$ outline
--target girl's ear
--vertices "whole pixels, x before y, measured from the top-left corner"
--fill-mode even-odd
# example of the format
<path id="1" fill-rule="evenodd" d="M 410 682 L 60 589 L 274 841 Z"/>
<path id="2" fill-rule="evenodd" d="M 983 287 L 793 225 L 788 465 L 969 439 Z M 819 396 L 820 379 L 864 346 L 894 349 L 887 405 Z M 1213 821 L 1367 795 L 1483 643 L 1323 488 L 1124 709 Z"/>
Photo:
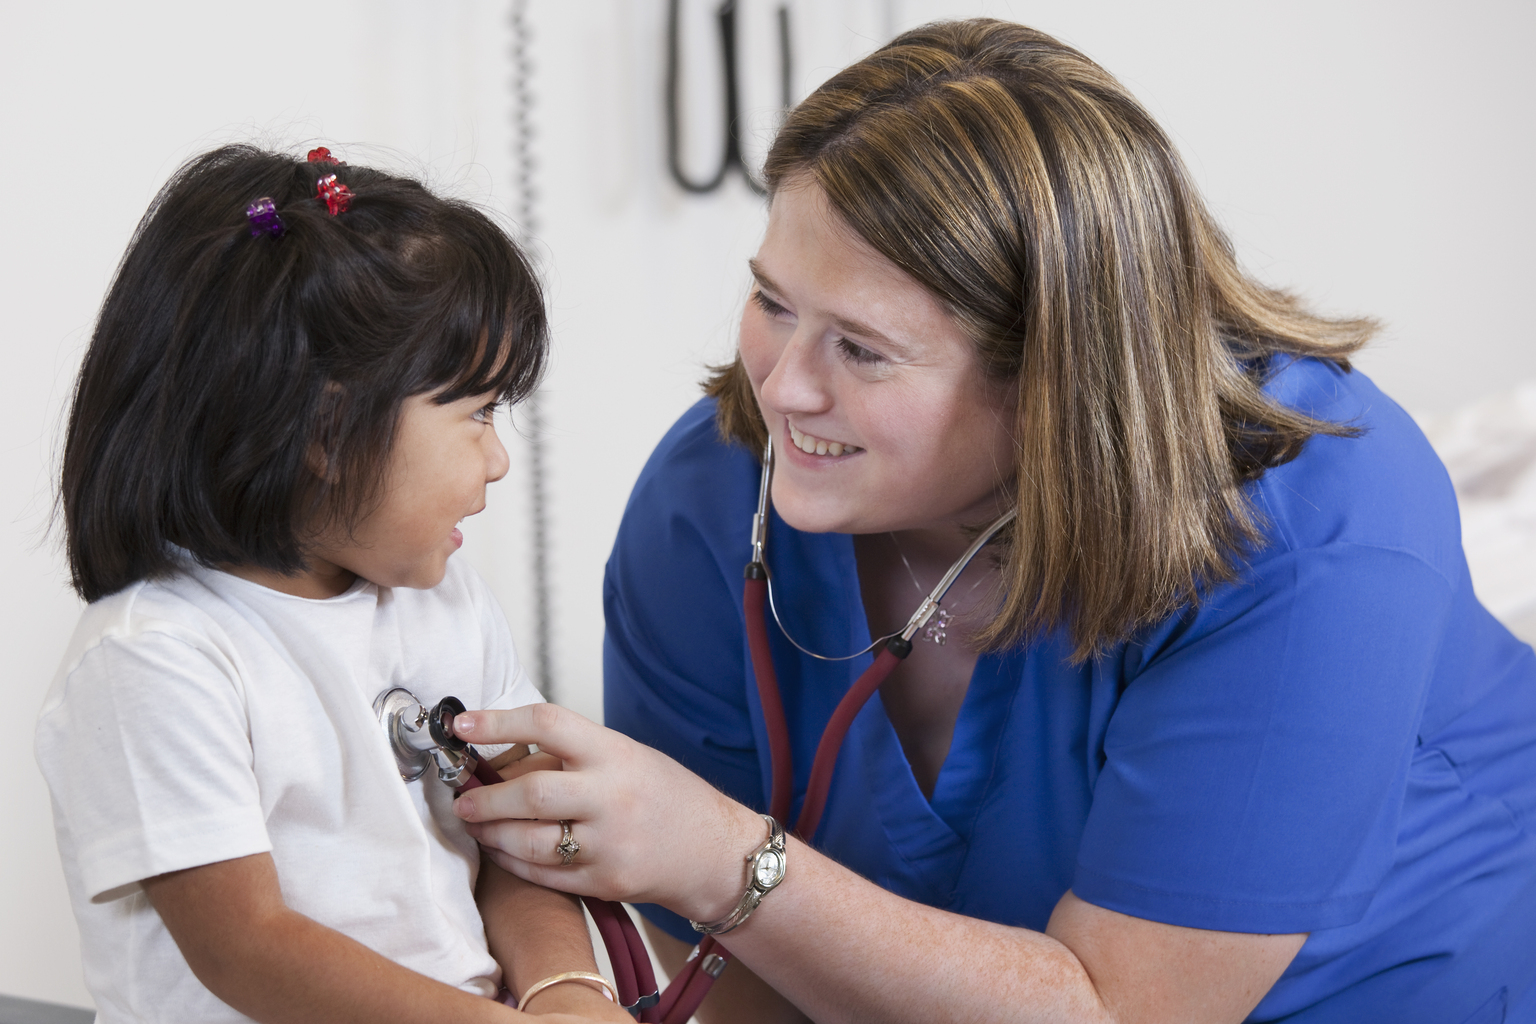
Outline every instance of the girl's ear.
<path id="1" fill-rule="evenodd" d="M 319 413 L 316 417 L 315 435 L 312 439 L 306 453 L 306 464 L 316 478 L 327 484 L 338 483 L 339 469 L 334 460 L 335 442 L 339 429 L 343 408 L 345 390 L 338 382 L 330 381 L 323 386 Z"/>

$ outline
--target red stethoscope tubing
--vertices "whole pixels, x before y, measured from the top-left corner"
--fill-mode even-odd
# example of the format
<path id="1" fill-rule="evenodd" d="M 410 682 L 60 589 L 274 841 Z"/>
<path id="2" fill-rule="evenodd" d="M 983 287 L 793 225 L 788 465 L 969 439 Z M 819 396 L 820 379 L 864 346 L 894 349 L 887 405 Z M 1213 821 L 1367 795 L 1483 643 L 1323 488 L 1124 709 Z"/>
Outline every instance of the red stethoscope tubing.
<path id="1" fill-rule="evenodd" d="M 781 822 L 787 820 L 792 800 L 793 768 L 789 731 L 769 644 L 769 629 L 766 615 L 767 579 L 756 562 L 748 567 L 743 600 L 749 647 L 768 739 L 772 770 L 770 814 Z M 814 836 L 823 815 L 839 752 L 854 719 L 901 661 L 898 643 L 888 643 L 839 702 L 822 733 L 813 761 L 804 802 L 792 832 L 807 842 Z"/>
<path id="2" fill-rule="evenodd" d="M 767 579 L 749 577 L 745 580 L 743 601 L 745 624 L 751 660 L 767 734 L 771 768 L 771 793 L 768 812 L 779 822 L 787 822 L 791 804 L 793 780 L 792 754 L 788 726 L 770 647 L 766 605 Z"/>
<path id="3" fill-rule="evenodd" d="M 770 814 L 777 820 L 785 822 L 790 812 L 793 784 L 793 767 L 789 730 L 769 644 L 769 631 L 766 608 L 767 580 L 759 562 L 748 566 L 744 588 L 743 605 L 750 655 L 768 737 L 771 766 Z M 824 812 L 837 758 L 851 725 L 866 703 L 901 661 L 898 644 L 888 644 L 839 702 L 818 743 L 801 812 L 793 829 L 802 840 L 813 838 Z M 682 982 L 687 999 L 677 1002 L 677 1009 L 687 1008 L 687 1014 L 672 1013 L 665 1016 L 663 1024 L 681 1024 L 695 1011 L 715 979 L 701 968 L 710 952 L 728 964 L 730 952 L 707 935 L 668 990 L 668 994 Z M 664 994 L 661 1005 L 669 1005 Z"/>
<path id="4" fill-rule="evenodd" d="M 645 1024 L 683 1024 L 692 1017 L 731 955 L 713 936 L 705 936 L 665 992 L 659 994 L 654 969 L 635 924 L 622 903 L 582 897 L 609 954 L 620 1004 L 637 1007 L 642 997 L 651 997 L 635 1016 Z M 770 814 L 778 821 L 786 821 L 792 802 L 793 766 L 789 729 L 770 648 L 766 605 L 768 581 L 760 563 L 749 564 L 744 587 L 743 608 L 750 655 L 768 737 L 771 768 Z M 899 643 L 888 643 L 838 703 L 819 741 L 808 782 L 806 796 L 794 828 L 795 834 L 807 842 L 815 833 L 824 812 L 837 759 L 849 729 L 862 708 L 901 661 Z M 502 781 L 496 772 L 481 762 L 460 791 Z"/>

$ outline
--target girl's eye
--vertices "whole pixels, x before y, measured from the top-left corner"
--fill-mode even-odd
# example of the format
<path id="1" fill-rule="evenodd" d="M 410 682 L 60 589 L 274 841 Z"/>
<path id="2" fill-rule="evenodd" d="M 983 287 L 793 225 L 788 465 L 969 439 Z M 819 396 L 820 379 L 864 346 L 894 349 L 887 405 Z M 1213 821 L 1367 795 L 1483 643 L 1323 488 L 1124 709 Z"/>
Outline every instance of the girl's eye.
<path id="1" fill-rule="evenodd" d="M 884 357 L 869 349 L 865 348 L 846 338 L 839 338 L 836 345 L 846 360 L 857 364 L 866 365 L 884 362 Z"/>
<path id="2" fill-rule="evenodd" d="M 472 415 L 475 419 L 483 423 L 489 423 L 493 422 L 496 409 L 499 403 L 491 403 L 480 408 Z"/>
<path id="3" fill-rule="evenodd" d="M 787 313 L 787 309 L 782 305 L 767 296 L 760 288 L 752 293 L 752 299 L 769 317 L 776 318 Z"/>

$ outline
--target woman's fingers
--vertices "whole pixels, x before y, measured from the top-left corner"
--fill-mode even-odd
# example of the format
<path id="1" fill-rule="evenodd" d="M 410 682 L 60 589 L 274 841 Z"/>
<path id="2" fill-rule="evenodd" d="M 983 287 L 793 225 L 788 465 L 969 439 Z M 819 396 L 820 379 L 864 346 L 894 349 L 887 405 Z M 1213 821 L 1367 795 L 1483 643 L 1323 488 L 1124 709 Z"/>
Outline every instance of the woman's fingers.
<path id="1" fill-rule="evenodd" d="M 564 831 L 558 823 L 538 822 L 495 822 L 473 826 L 475 830 L 492 836 L 494 842 L 483 840 L 482 852 L 498 866 L 524 880 L 556 890 L 605 899 L 625 899 L 633 894 L 624 882 L 625 873 L 609 866 L 593 863 L 587 858 L 597 856 L 600 839 L 594 831 L 583 828 L 580 822 L 572 822 L 573 837 L 581 846 L 569 865 L 564 864 L 557 847 Z"/>
<path id="2" fill-rule="evenodd" d="M 596 808 L 590 796 L 591 781 L 579 773 L 563 771 L 536 771 L 495 785 L 476 787 L 453 801 L 454 814 L 466 821 L 483 822 L 501 818 L 559 820 L 592 816 Z"/>
<path id="3" fill-rule="evenodd" d="M 516 860 L 549 866 L 565 866 L 559 847 L 565 833 L 559 822 L 535 821 L 497 820 L 474 825 L 475 836 L 481 843 L 500 851 Z M 571 860 L 573 864 L 589 862 L 597 854 L 594 830 L 580 828 L 580 823 L 572 823 L 572 838 L 580 847 Z M 580 833 L 586 840 L 577 837 Z"/>
<path id="4" fill-rule="evenodd" d="M 484 710 L 462 713 L 454 717 L 453 730 L 456 736 L 469 742 L 485 745 L 508 743 L 534 744 L 544 751 L 578 767 L 583 764 L 582 755 L 594 749 L 596 738 L 603 728 L 573 711 L 544 702 L 509 710 Z"/>
<path id="5" fill-rule="evenodd" d="M 559 771 L 563 769 L 563 762 L 552 755 L 538 752 L 508 763 L 498 768 L 498 773 L 503 781 L 509 781 L 535 771 Z"/>
<path id="6" fill-rule="evenodd" d="M 763 838 L 762 817 L 733 801 L 666 755 L 564 709 L 542 703 L 509 711 L 482 711 L 456 716 L 454 730 L 472 742 L 486 744 L 517 742 L 537 744 L 542 753 L 562 760 L 564 771 L 537 770 L 510 780 L 472 790 L 455 801 L 455 814 L 474 825 L 472 833 L 495 862 L 525 880 L 579 894 L 662 904 L 695 917 L 719 916 L 740 898 L 742 856 Z M 571 820 L 574 840 L 582 849 L 565 865 L 557 848 L 562 836 L 558 821 Z"/>

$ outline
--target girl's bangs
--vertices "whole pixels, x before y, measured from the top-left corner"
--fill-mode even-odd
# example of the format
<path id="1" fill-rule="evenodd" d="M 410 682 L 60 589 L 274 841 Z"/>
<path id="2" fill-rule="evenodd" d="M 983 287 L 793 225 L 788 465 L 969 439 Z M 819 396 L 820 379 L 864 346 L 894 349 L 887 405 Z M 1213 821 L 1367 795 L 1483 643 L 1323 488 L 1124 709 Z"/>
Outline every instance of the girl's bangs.
<path id="1" fill-rule="evenodd" d="M 430 369 L 428 389 L 442 389 L 436 401 L 446 403 L 475 395 L 495 394 L 500 402 L 514 404 L 528 397 L 537 387 L 544 368 L 546 321 L 540 294 L 533 284 L 532 272 L 508 240 L 498 232 L 493 244 L 484 246 L 473 266 L 460 265 L 450 277 L 443 307 L 425 321 L 424 330 L 434 336 L 422 339 L 438 354 Z"/>

